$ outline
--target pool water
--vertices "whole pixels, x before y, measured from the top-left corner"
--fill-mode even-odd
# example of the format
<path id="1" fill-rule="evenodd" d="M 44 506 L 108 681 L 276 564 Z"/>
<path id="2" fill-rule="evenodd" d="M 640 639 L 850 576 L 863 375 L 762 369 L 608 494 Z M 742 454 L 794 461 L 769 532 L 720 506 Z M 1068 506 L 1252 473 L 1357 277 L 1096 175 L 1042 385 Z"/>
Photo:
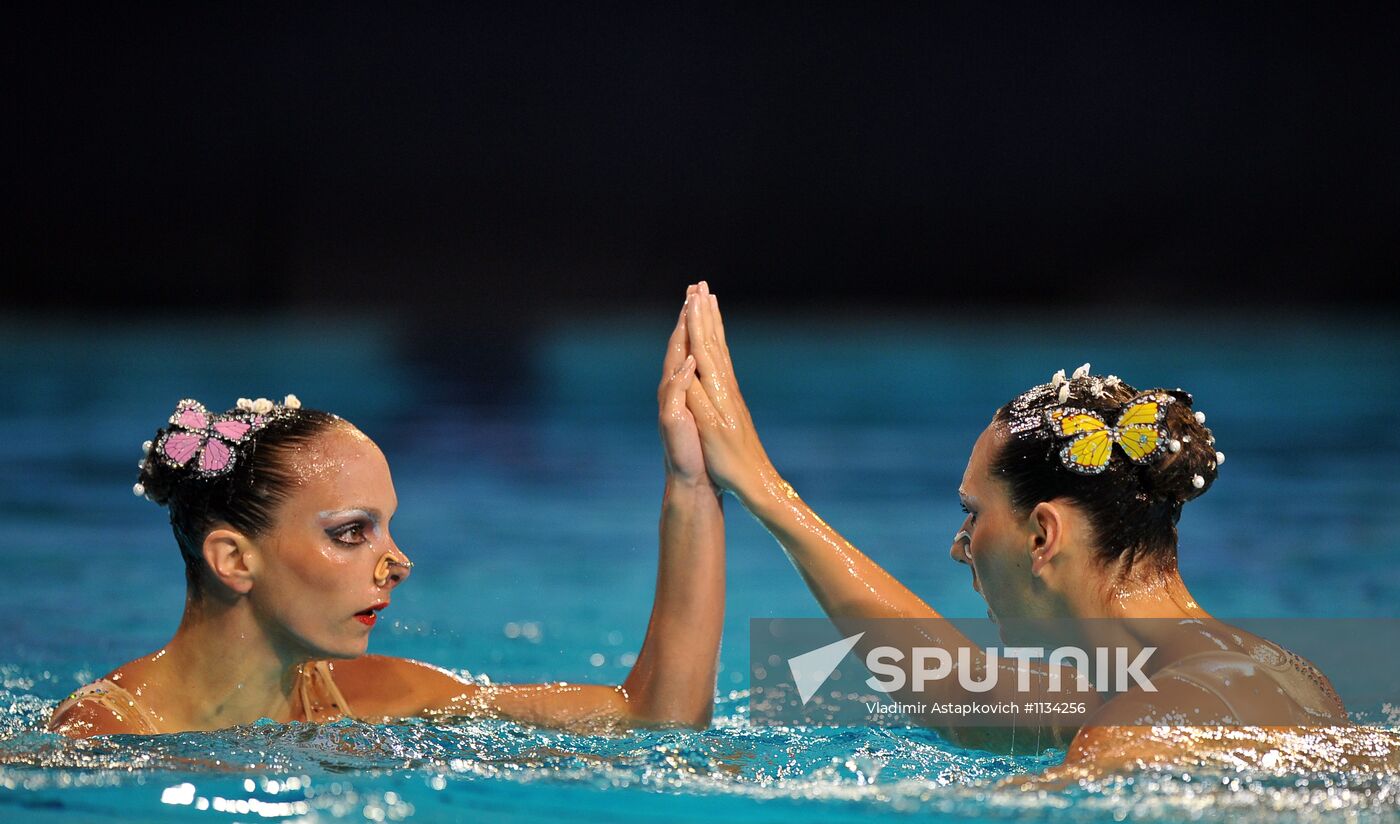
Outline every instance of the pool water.
<path id="1" fill-rule="evenodd" d="M 821 615 L 778 547 L 732 499 L 727 500 L 729 591 L 715 722 L 706 732 L 658 731 L 615 737 L 569 735 L 502 722 L 256 725 L 215 733 L 70 741 L 42 731 L 53 705 L 78 686 L 167 641 L 183 605 L 182 567 L 161 510 L 130 494 L 141 444 L 182 396 L 223 407 L 239 396 L 298 394 L 306 404 L 343 413 L 384 447 L 401 501 L 394 532 L 418 567 L 374 632 L 370 651 L 416 658 L 496 681 L 621 682 L 643 638 L 654 582 L 661 472 L 653 394 L 669 312 L 650 317 L 606 317 L 550 324 L 498 359 L 489 392 L 472 389 L 484 370 L 463 370 L 452 353 L 425 361 L 407 331 L 377 324 L 328 325 L 297 318 L 155 329 L 6 320 L 0 330 L 0 528 L 8 554 L 7 631 L 0 639 L 0 821 L 214 820 L 860 821 L 916 815 L 922 820 L 1393 820 L 1400 780 L 1339 775 L 1273 776 L 1238 773 L 1157 773 L 1053 794 L 996 787 L 998 779 L 1059 763 L 1063 750 L 1005 756 L 963 750 L 919 729 L 751 727 L 746 721 L 749 618 Z M 736 367 L 769 451 L 788 479 L 831 524 L 948 616 L 982 616 L 984 606 L 946 550 L 962 517 L 955 492 L 971 444 L 996 407 L 1024 388 L 1086 361 L 1138 385 L 1189 388 L 1229 459 L 1211 492 L 1187 507 L 1181 523 L 1182 574 L 1203 606 L 1222 617 L 1394 617 L 1400 598 L 1400 431 L 1390 422 L 1400 398 L 1400 332 L 1391 318 L 1190 319 L 1169 330 L 1111 321 L 1087 331 L 1028 332 L 1034 319 L 779 320 L 735 315 L 728 320 Z"/>

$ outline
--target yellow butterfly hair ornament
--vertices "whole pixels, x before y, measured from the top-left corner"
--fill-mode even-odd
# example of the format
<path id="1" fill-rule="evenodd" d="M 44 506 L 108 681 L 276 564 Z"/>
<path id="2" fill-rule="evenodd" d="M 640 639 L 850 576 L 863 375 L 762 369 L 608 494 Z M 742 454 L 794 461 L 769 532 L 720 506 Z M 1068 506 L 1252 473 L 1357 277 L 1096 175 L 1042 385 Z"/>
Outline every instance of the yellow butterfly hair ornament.
<path id="1" fill-rule="evenodd" d="M 1060 457 L 1065 466 L 1076 472 L 1088 475 L 1099 474 L 1107 468 L 1112 456 L 1112 448 L 1115 442 L 1128 458 L 1137 463 L 1147 463 L 1167 449 L 1171 440 L 1162 423 L 1167 405 L 1176 401 L 1171 395 L 1158 389 L 1139 394 L 1123 406 L 1115 425 L 1109 426 L 1099 413 L 1087 409 L 1061 408 L 1046 410 L 1045 416 L 1056 437 L 1071 439 L 1061 448 Z"/>

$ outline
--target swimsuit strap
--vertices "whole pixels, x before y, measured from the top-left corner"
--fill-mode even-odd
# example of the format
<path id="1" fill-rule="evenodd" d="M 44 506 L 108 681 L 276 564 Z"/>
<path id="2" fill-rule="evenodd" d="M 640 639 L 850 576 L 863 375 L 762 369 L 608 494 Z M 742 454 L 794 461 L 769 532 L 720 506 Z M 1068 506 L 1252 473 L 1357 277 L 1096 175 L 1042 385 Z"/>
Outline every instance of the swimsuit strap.
<path id="1" fill-rule="evenodd" d="M 1290 651 L 1276 661 L 1262 660 L 1244 652 L 1233 650 L 1207 650 L 1187 655 L 1167 667 L 1170 674 L 1204 690 L 1214 696 L 1224 704 L 1229 712 L 1237 719 L 1246 718 L 1222 692 L 1218 684 L 1208 674 L 1183 671 L 1182 665 L 1205 659 L 1214 659 L 1229 666 L 1242 664 L 1280 676 L 1289 671 L 1291 665 L 1294 670 L 1307 674 L 1309 669 L 1316 674 L 1316 669 Z M 1335 692 L 1324 687 L 1324 682 L 1318 681 L 1319 691 L 1338 705 L 1345 712 L 1344 706 Z M 1275 682 L 1288 698 L 1302 708 L 1303 704 L 1286 685 L 1275 678 Z M 1321 676 L 1318 672 L 1315 682 Z"/>
<path id="2" fill-rule="evenodd" d="M 55 715 L 68 707 L 83 701 L 94 703 L 110 710 L 121 720 L 126 720 L 129 716 L 142 729 L 136 730 L 137 734 L 159 734 L 158 724 L 155 718 L 136 699 L 129 691 L 112 681 L 104 678 L 84 686 L 70 694 L 55 710 Z"/>
<path id="3" fill-rule="evenodd" d="M 55 708 L 53 715 L 57 715 L 74 704 L 85 701 L 107 708 L 121 720 L 133 720 L 139 728 L 136 734 L 159 734 L 159 724 L 153 715 L 127 690 L 113 681 L 104 678 L 88 684 L 73 692 Z M 297 686 L 297 693 L 302 705 L 303 715 L 308 721 L 319 722 L 334 720 L 342 716 L 353 716 L 347 701 L 333 680 L 329 664 L 325 661 L 317 661 L 303 667 Z"/>
<path id="4" fill-rule="evenodd" d="M 1203 690 L 1212 695 L 1222 702 L 1231 716 L 1238 721 L 1243 718 L 1231 701 L 1213 684 L 1208 680 L 1177 668 L 1182 662 L 1206 656 L 1212 656 L 1220 653 L 1210 651 L 1186 656 L 1168 667 L 1168 674 L 1187 682 Z M 1243 657 L 1256 664 L 1249 656 L 1239 653 Z"/>
<path id="5" fill-rule="evenodd" d="M 308 722 L 320 722 L 333 720 L 342 716 L 353 717 L 352 711 L 343 695 L 334 682 L 328 661 L 320 660 L 303 666 L 301 676 L 298 682 L 297 692 L 302 704 L 303 714 Z"/>
<path id="6" fill-rule="evenodd" d="M 1169 665 L 1173 667 L 1189 661 L 1204 658 L 1222 658 L 1228 661 L 1237 661 L 1242 658 L 1244 663 L 1277 671 L 1284 668 L 1278 663 L 1271 664 L 1260 660 L 1244 652 L 1235 650 L 1207 650 L 1186 655 Z"/>

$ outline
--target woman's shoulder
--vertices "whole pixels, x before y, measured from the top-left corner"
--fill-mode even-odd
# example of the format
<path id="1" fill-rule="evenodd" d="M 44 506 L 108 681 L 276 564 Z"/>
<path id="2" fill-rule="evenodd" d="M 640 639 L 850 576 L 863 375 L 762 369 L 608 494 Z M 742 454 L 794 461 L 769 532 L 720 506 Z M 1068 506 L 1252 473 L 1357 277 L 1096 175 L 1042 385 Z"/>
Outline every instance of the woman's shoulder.
<path id="1" fill-rule="evenodd" d="M 114 734 L 156 734 L 158 730 L 155 722 L 136 696 L 121 683 L 130 678 L 129 665 L 118 668 L 105 676 L 82 686 L 65 698 L 55 707 L 48 724 L 48 730 L 75 737 Z"/>
<path id="2" fill-rule="evenodd" d="M 478 690 L 479 686 L 444 668 L 411 659 L 378 655 L 365 655 L 357 658 L 322 662 L 358 718 L 380 717 L 393 718 L 411 717 L 468 697 Z"/>
<path id="3" fill-rule="evenodd" d="M 1236 715 L 1262 717 L 1258 723 L 1283 723 L 1287 720 L 1299 723 L 1348 723 L 1344 706 L 1327 677 L 1310 661 L 1270 640 L 1247 633 L 1236 633 L 1233 639 L 1235 643 L 1220 649 L 1203 650 L 1183 656 L 1164 669 L 1163 673 L 1189 680 L 1220 696 L 1235 708 Z"/>

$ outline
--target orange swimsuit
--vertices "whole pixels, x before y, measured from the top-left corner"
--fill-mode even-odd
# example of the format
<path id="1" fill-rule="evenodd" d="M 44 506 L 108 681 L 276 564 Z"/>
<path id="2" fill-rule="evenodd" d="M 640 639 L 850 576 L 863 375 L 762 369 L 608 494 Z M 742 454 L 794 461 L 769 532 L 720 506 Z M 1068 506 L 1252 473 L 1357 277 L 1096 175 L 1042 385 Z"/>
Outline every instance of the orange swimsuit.
<path id="1" fill-rule="evenodd" d="M 342 717 L 353 717 L 350 707 L 334 682 L 327 661 L 316 661 L 311 666 L 302 668 L 302 676 L 298 679 L 296 694 L 301 703 L 303 717 L 310 722 L 326 722 Z M 86 700 L 107 708 L 124 720 L 130 717 L 137 727 L 136 734 L 158 734 L 159 724 L 152 714 L 138 702 L 130 692 L 111 680 L 100 679 L 80 688 L 61 702 L 54 712 L 55 716 L 77 702 Z"/>

